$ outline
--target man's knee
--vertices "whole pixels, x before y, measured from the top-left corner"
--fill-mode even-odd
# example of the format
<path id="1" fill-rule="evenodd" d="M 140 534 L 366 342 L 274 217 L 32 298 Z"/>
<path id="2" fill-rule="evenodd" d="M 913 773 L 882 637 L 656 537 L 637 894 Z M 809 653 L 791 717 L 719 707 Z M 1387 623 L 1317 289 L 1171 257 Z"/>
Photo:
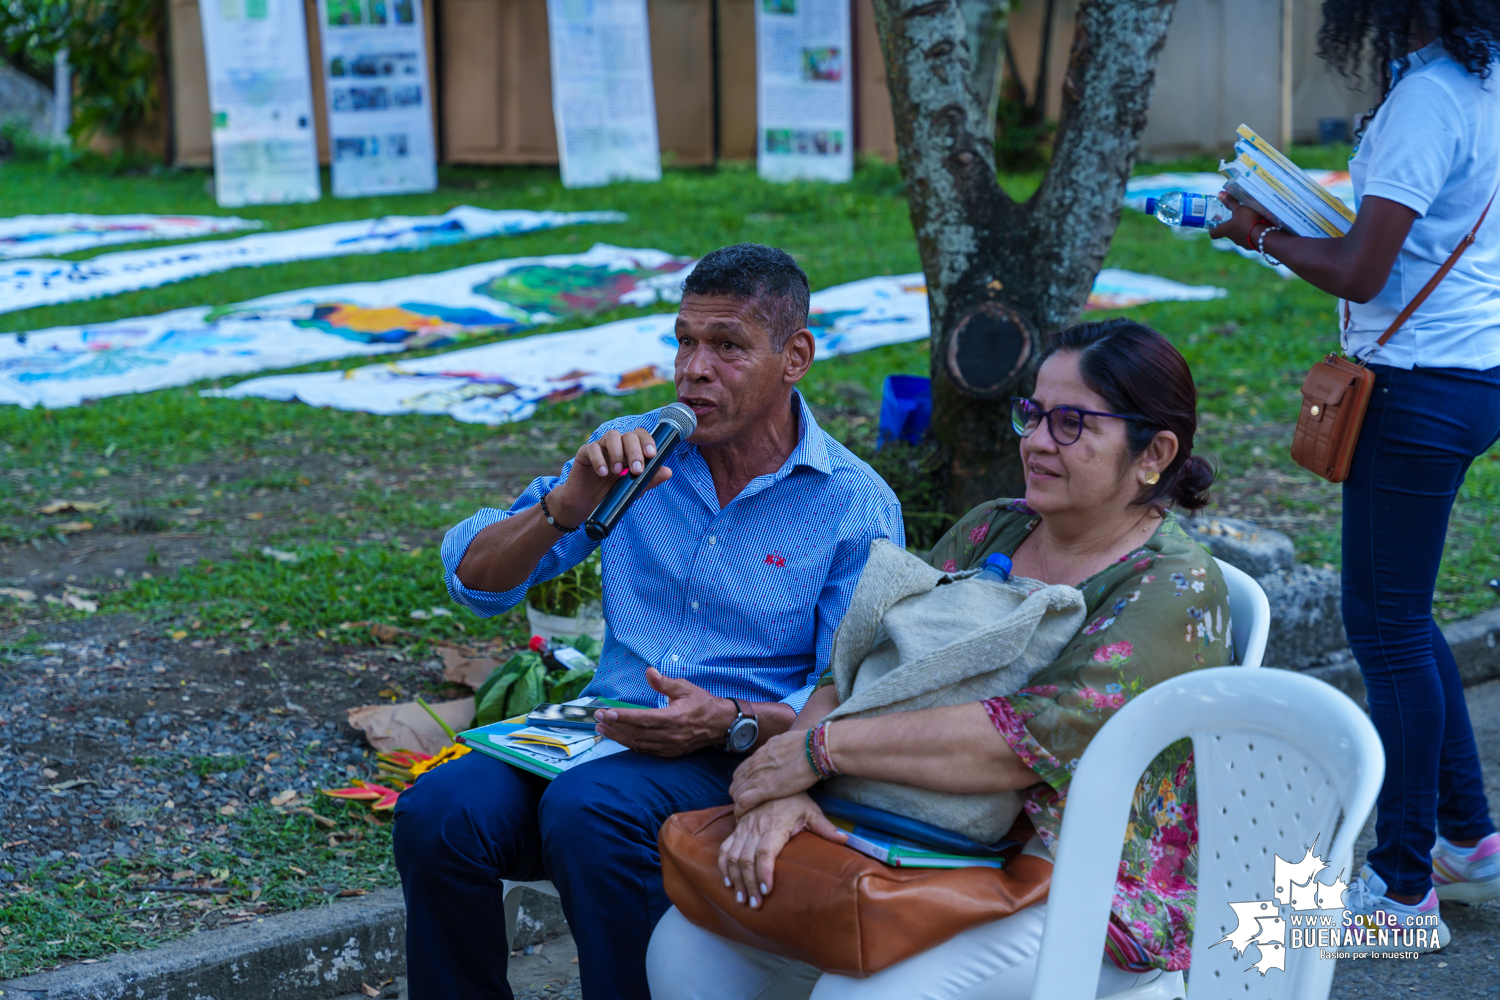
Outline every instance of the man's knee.
<path id="1" fill-rule="evenodd" d="M 536 804 L 539 793 L 510 767 L 476 752 L 428 771 L 397 799 L 393 837 L 396 859 L 403 876 L 412 871 L 428 871 L 453 865 L 493 868 L 500 877 L 527 877 L 527 865 L 537 863 Z"/>

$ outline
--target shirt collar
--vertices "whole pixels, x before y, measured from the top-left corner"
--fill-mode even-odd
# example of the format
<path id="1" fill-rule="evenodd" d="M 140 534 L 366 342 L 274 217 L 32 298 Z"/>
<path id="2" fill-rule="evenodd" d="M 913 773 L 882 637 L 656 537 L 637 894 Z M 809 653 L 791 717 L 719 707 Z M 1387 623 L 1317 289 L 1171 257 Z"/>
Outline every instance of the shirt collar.
<path id="1" fill-rule="evenodd" d="M 1402 59 L 1393 60 L 1390 64 L 1391 78 L 1391 86 L 1394 87 L 1406 74 L 1435 61 L 1447 53 L 1441 39 L 1432 42 L 1420 49 L 1409 53 Z"/>
<path id="2" fill-rule="evenodd" d="M 780 468 L 768 478 L 774 483 L 789 475 L 798 467 L 805 467 L 824 475 L 832 474 L 832 464 L 826 438 L 805 399 L 795 388 L 792 393 L 792 404 L 798 408 L 799 420 L 797 445 Z M 690 444 L 700 461 L 702 460 L 701 450 Z"/>

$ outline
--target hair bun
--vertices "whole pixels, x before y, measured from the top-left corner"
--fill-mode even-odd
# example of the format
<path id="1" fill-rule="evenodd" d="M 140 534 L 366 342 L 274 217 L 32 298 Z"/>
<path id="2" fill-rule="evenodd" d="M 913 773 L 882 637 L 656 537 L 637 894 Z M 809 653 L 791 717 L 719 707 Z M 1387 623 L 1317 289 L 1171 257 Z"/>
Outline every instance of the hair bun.
<path id="1" fill-rule="evenodd" d="M 1186 510 L 1199 510 L 1209 503 L 1209 491 L 1217 477 L 1217 472 L 1208 461 L 1198 455 L 1190 455 L 1183 462 L 1177 471 L 1168 494 L 1172 503 Z"/>

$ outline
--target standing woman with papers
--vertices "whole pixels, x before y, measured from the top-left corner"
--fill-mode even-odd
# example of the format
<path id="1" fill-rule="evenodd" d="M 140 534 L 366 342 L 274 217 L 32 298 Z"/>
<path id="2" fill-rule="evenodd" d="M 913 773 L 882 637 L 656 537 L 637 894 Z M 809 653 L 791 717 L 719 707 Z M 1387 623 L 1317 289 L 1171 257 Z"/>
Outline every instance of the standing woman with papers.
<path id="1" fill-rule="evenodd" d="M 1473 903 L 1500 897 L 1500 841 L 1489 815 L 1480 766 L 1455 659 L 1430 614 L 1452 504 L 1471 462 L 1500 439 L 1500 210 L 1489 212 L 1500 178 L 1500 6 L 1487 0 L 1324 0 L 1319 53 L 1349 74 L 1370 46 L 1383 99 L 1362 127 L 1349 167 L 1359 209 L 1355 223 L 1343 238 L 1303 238 L 1283 231 L 1231 199 L 1235 218 L 1212 231 L 1275 258 L 1311 284 L 1340 298 L 1339 321 L 1344 352 L 1374 372 L 1374 388 L 1343 487 L 1343 611 L 1348 637 L 1365 679 L 1371 716 L 1382 738 L 1388 765 L 1378 805 L 1377 842 L 1345 902 L 1355 912 L 1438 916 L 1439 899 Z M 1403 323 L 1402 313 L 1449 262 L 1452 266 Z"/>

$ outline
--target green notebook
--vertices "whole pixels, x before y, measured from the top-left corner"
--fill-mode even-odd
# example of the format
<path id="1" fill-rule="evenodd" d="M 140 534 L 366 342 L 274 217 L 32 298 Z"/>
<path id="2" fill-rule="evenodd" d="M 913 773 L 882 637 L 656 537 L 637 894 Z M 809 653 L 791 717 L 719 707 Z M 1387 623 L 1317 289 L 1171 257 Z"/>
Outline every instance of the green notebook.
<path id="1" fill-rule="evenodd" d="M 626 750 L 625 746 L 603 737 L 591 748 L 568 757 L 559 756 L 539 746 L 518 745 L 505 738 L 531 727 L 523 715 L 457 734 L 458 741 L 469 748 L 484 753 L 511 765 L 551 780 L 565 771 L 586 763 Z M 583 703 L 618 708 L 642 709 L 646 706 L 603 698 L 577 699 L 569 704 Z M 577 735 L 575 730 L 568 735 Z"/>

